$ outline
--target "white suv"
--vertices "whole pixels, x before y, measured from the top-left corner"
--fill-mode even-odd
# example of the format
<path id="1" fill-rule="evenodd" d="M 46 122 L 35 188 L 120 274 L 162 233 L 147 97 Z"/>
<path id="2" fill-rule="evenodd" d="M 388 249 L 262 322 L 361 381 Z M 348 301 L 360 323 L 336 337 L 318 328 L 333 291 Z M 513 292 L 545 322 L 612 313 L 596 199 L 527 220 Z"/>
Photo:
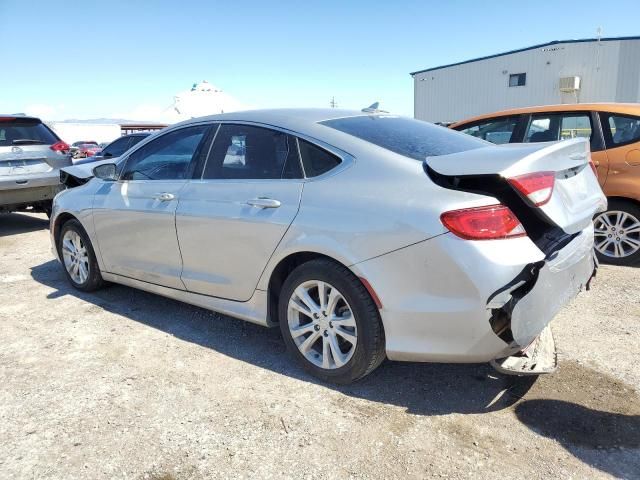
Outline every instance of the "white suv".
<path id="1" fill-rule="evenodd" d="M 50 214 L 52 198 L 62 189 L 59 168 L 71 165 L 70 147 L 39 119 L 20 115 L 0 115 L 0 213 L 4 213 L 29 209 Z"/>

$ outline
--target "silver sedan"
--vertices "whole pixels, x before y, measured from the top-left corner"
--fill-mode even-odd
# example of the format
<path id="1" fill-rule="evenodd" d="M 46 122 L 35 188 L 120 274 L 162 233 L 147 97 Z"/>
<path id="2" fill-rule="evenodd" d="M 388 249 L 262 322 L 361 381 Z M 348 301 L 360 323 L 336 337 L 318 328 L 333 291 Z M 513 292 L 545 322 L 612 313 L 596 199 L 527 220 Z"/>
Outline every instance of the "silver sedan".
<path id="1" fill-rule="evenodd" d="M 592 168 L 588 143 L 581 138 L 557 143 L 498 146 L 432 124 L 377 112 L 302 109 L 253 111 L 198 118 L 174 126 L 139 143 L 120 159 L 63 169 L 68 189 L 55 198 L 51 223 L 52 245 L 73 287 L 91 292 L 109 281 L 149 291 L 266 326 L 279 326 L 291 353 L 308 371 L 326 381 L 349 383 L 367 375 L 384 360 L 447 362 L 491 362 L 504 372 L 537 374 L 554 370 L 555 350 L 547 326 L 556 313 L 589 282 L 595 270 L 592 217 L 607 205 Z"/>

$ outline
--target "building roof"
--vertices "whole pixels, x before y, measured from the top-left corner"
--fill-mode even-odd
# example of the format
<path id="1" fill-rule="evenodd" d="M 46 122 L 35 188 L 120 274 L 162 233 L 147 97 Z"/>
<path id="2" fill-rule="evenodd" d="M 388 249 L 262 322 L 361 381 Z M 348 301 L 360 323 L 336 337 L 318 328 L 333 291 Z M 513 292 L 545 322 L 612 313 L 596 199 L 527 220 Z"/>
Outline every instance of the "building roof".
<path id="1" fill-rule="evenodd" d="M 591 38 L 587 39 L 562 40 L 558 40 L 523 48 L 482 57 L 475 58 L 468 60 L 450 64 L 434 67 L 412 72 L 410 74 L 411 76 L 421 73 L 442 69 L 465 64 L 484 60 L 526 51 L 557 45 L 573 43 L 598 42 L 630 40 L 640 40 L 640 36 L 627 36 L 625 37 Z"/>

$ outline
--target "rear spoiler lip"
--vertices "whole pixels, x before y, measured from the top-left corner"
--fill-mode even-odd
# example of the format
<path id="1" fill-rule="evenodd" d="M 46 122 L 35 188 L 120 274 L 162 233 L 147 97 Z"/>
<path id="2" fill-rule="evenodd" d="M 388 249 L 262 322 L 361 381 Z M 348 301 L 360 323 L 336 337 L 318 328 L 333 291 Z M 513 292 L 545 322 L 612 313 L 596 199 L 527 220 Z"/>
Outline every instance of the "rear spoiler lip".
<path id="1" fill-rule="evenodd" d="M 494 145 L 447 155 L 427 157 L 424 161 L 425 165 L 432 170 L 442 175 L 449 176 L 456 176 L 497 174 L 503 177 L 508 178 L 533 171 L 534 170 L 525 168 L 531 163 L 535 162 L 541 158 L 566 149 L 568 154 L 566 158 L 568 163 L 565 168 L 571 168 L 587 163 L 590 157 L 590 145 L 588 139 L 583 137 L 554 142 Z"/>

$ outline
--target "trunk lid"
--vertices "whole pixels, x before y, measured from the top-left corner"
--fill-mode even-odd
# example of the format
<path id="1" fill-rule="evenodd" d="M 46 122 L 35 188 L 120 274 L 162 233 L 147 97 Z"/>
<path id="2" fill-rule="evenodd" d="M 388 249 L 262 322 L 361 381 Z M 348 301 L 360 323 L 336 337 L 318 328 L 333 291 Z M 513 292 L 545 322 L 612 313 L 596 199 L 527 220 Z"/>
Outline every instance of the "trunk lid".
<path id="1" fill-rule="evenodd" d="M 17 146 L 0 146 L 0 176 L 22 175 L 29 174 L 45 173 L 51 171 L 53 167 L 47 160 L 50 152 L 55 155 L 55 152 L 51 151 L 47 145 L 21 145 Z"/>
<path id="2" fill-rule="evenodd" d="M 590 165 L 590 151 L 587 139 L 577 138 L 554 143 L 512 144 L 486 147 L 448 155 L 429 157 L 425 161 L 427 166 L 438 174 L 447 177 L 498 176 L 507 181 L 516 177 L 542 172 L 553 172 L 554 182 L 550 198 L 543 205 L 536 205 L 527 198 L 523 198 L 530 210 L 541 214 L 551 223 L 569 234 L 577 233 L 587 227 L 595 214 L 606 209 L 606 198 Z M 512 189 L 523 196 L 513 184 L 509 183 Z"/>

